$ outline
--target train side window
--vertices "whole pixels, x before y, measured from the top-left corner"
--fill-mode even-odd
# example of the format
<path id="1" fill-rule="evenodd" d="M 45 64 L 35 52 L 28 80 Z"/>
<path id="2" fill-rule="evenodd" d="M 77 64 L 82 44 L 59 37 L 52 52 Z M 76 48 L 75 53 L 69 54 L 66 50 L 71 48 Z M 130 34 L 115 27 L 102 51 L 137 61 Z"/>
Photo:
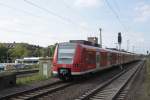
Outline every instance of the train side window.
<path id="1" fill-rule="evenodd" d="M 106 53 L 102 52 L 100 55 L 101 55 L 100 60 L 101 62 L 105 62 L 107 59 Z"/>
<path id="2" fill-rule="evenodd" d="M 107 56 L 108 57 L 108 61 L 112 60 L 111 59 L 111 54 L 109 52 Z"/>
<path id="3" fill-rule="evenodd" d="M 96 62 L 100 62 L 100 55 L 96 55 Z"/>
<path id="4" fill-rule="evenodd" d="M 85 56 L 85 60 L 87 61 L 84 61 L 88 64 L 95 64 L 96 63 L 95 52 L 91 51 L 88 51 Z"/>

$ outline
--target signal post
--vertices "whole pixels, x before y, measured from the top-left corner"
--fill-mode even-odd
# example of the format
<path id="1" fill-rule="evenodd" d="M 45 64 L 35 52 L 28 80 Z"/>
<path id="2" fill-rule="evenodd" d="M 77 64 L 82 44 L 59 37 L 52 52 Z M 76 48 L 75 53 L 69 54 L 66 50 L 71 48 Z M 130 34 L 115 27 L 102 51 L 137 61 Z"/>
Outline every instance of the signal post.
<path id="1" fill-rule="evenodd" d="M 123 67 L 121 63 L 121 59 L 122 61 L 121 56 L 121 52 L 120 54 L 121 50 L 121 46 L 122 40 L 121 32 L 119 32 L 118 35 L 118 39 L 119 51 L 119 64 L 122 71 Z"/>

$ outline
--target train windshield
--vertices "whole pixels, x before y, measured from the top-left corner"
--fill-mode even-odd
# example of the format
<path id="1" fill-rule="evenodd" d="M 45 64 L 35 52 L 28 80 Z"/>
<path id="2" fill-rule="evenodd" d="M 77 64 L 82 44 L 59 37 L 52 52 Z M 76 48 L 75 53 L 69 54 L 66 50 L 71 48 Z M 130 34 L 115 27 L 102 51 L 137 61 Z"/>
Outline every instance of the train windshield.
<path id="1" fill-rule="evenodd" d="M 61 64 L 72 64 L 73 63 L 73 59 L 75 51 L 75 49 L 76 45 L 72 43 L 65 43 L 63 44 L 59 44 L 58 51 L 58 62 L 56 63 Z"/>

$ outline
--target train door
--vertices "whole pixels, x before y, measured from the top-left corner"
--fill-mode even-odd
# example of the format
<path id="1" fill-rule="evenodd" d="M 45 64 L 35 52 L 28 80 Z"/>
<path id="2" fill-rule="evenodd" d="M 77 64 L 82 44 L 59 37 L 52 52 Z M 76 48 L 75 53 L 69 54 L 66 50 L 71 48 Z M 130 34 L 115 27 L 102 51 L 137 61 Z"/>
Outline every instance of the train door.
<path id="1" fill-rule="evenodd" d="M 96 52 L 96 69 L 100 68 L 100 52 Z"/>
<path id="2" fill-rule="evenodd" d="M 111 55 L 109 51 L 107 54 L 107 67 L 111 65 Z"/>

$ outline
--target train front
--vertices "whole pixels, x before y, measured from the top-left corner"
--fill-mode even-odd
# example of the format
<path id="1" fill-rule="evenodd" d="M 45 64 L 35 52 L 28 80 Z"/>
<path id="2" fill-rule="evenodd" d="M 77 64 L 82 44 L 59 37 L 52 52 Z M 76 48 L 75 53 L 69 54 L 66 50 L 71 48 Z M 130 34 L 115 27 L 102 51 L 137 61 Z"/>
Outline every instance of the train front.
<path id="1" fill-rule="evenodd" d="M 59 43 L 56 48 L 55 51 L 53 61 L 53 75 L 58 77 L 63 80 L 67 80 L 71 79 L 73 74 L 76 73 L 80 72 L 80 69 L 79 64 L 81 59 L 80 58 L 80 47 L 76 44 L 78 43 L 71 43 L 67 42 L 65 43 Z"/>

